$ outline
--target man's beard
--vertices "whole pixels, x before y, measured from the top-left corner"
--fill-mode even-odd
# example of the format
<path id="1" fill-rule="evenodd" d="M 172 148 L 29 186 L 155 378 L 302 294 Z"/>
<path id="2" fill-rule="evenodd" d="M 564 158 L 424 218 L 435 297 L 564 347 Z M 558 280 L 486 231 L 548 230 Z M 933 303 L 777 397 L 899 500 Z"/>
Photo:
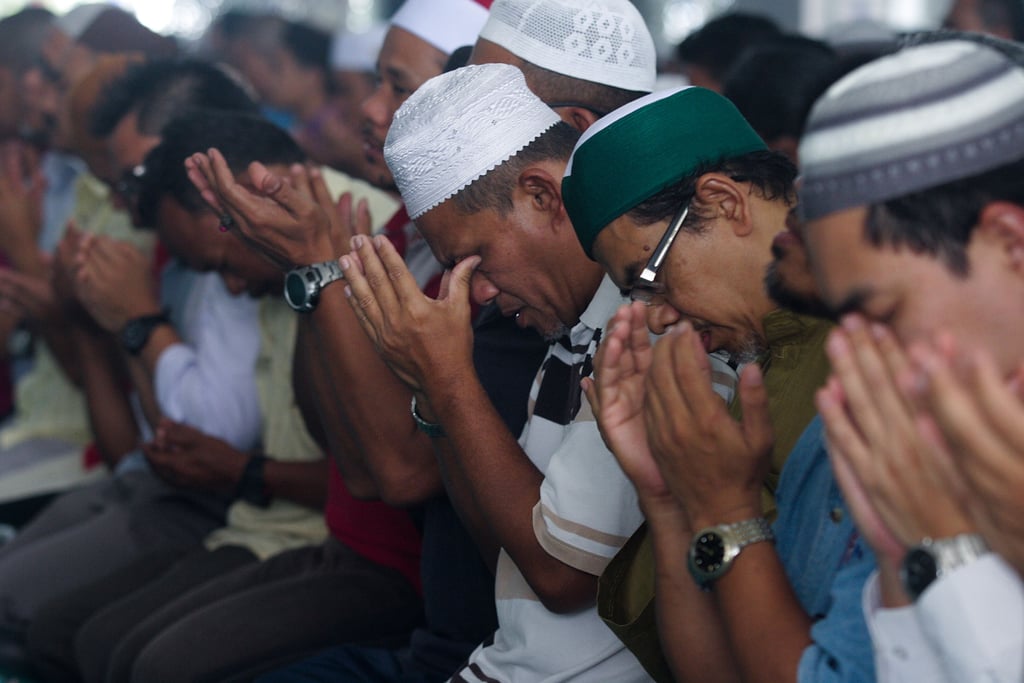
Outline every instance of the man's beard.
<path id="1" fill-rule="evenodd" d="M 767 351 L 767 347 L 764 341 L 755 334 L 751 333 L 751 335 L 741 342 L 738 348 L 728 350 L 729 364 L 736 368 L 758 361 Z"/>

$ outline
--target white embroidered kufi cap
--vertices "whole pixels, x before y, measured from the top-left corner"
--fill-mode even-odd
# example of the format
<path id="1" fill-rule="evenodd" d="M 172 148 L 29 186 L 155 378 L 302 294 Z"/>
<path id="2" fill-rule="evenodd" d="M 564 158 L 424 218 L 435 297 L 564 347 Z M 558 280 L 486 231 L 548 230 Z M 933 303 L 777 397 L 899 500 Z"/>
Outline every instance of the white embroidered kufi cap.
<path id="1" fill-rule="evenodd" d="M 644 20 L 635 6 L 627 0 L 495 0 L 486 23 L 480 33 L 480 37 L 495 43 L 531 64 L 571 77 L 632 91 L 651 92 L 655 86 L 657 58 L 654 42 Z"/>
<path id="2" fill-rule="evenodd" d="M 394 13 L 390 23 L 413 34 L 449 55 L 460 47 L 474 44 L 488 16 L 487 9 L 473 0 L 408 0 Z"/>
<path id="3" fill-rule="evenodd" d="M 366 32 L 356 33 L 346 30 L 338 31 L 332 40 L 330 56 L 330 65 L 332 69 L 343 71 L 375 72 L 377 60 L 388 27 L 383 24 L 373 24 Z"/>
<path id="4" fill-rule="evenodd" d="M 518 68 L 504 64 L 487 64 L 466 67 L 432 78 L 411 95 L 396 113 L 384 146 L 384 157 L 403 199 L 410 218 L 414 220 L 439 205 L 518 153 L 561 119 L 528 89 L 523 74 Z"/>

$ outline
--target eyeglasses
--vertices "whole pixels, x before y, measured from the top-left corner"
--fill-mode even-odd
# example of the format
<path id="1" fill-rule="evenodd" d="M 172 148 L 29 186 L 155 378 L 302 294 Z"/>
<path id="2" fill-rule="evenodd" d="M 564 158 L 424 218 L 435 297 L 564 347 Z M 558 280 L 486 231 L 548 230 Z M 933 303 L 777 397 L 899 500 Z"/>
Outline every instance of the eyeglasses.
<path id="1" fill-rule="evenodd" d="M 126 203 L 133 205 L 137 201 L 142 188 L 142 183 L 146 173 L 146 166 L 141 163 L 124 171 L 114 185 L 115 192 L 123 198 Z"/>
<path id="2" fill-rule="evenodd" d="M 666 288 L 664 283 L 656 282 L 657 275 L 670 249 L 688 214 L 690 205 L 688 201 L 679 210 L 673 218 L 651 257 L 629 292 L 630 301 L 640 302 L 649 306 L 655 304 L 664 293 Z"/>

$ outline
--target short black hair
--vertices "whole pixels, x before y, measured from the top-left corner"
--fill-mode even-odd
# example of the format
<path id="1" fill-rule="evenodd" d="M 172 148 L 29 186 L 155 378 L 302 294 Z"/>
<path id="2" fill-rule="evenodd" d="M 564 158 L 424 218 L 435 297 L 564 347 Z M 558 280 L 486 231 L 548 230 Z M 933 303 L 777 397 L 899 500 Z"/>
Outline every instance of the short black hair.
<path id="1" fill-rule="evenodd" d="M 0 20 L 0 65 L 6 66 L 16 73 L 22 73 L 28 70 L 36 63 L 48 31 L 54 20 L 54 15 L 46 9 L 35 7 L 29 7 Z"/>
<path id="2" fill-rule="evenodd" d="M 800 36 L 784 36 L 747 48 L 729 71 L 723 82 L 723 95 L 732 101 L 758 134 L 767 142 L 785 136 L 796 138 L 801 136 L 806 117 L 812 104 L 821 93 L 823 79 L 831 78 L 838 59 L 835 51 L 823 42 Z"/>
<path id="3" fill-rule="evenodd" d="M 162 142 L 149 153 L 145 159 L 139 194 L 139 212 L 144 225 L 154 225 L 158 206 L 163 197 L 170 196 L 190 212 L 197 213 L 207 208 L 202 197 L 188 178 L 184 163 L 190 155 L 216 147 L 223 155 L 232 171 L 237 174 L 243 171 L 255 160 L 267 164 L 284 164 L 305 163 L 306 156 L 288 133 L 264 118 L 241 112 L 199 109 L 190 111 L 172 120 L 161 132 Z"/>
<path id="4" fill-rule="evenodd" d="M 554 159 L 568 161 L 581 133 L 567 123 L 559 121 L 510 159 L 470 184 L 452 198 L 458 211 L 466 216 L 490 209 L 504 217 L 510 214 L 514 207 L 512 199 L 513 191 L 520 173 L 527 165 Z"/>
<path id="5" fill-rule="evenodd" d="M 104 90 L 92 111 L 90 131 L 96 137 L 107 138 L 123 118 L 133 111 L 138 113 L 138 128 L 144 135 L 157 135 L 171 119 L 185 111 L 196 109 L 220 109 L 253 113 L 258 111 L 257 105 L 240 84 L 220 68 L 208 62 L 194 59 L 151 60 L 134 66 Z"/>
<path id="6" fill-rule="evenodd" d="M 929 255 L 939 259 L 955 274 L 966 275 L 968 271 L 966 249 L 984 206 L 995 201 L 1006 201 L 1024 208 L 1024 159 L 986 172 L 869 206 L 865 229 L 865 237 L 874 246 L 906 247 L 915 253 Z"/>
<path id="7" fill-rule="evenodd" d="M 545 68 L 523 60 L 518 66 L 523 73 L 533 92 L 546 103 L 569 102 L 582 105 L 599 116 L 603 116 L 649 93 L 629 90 L 569 76 Z"/>
<path id="8" fill-rule="evenodd" d="M 692 201 L 696 194 L 696 185 L 700 177 L 709 173 L 720 173 L 728 176 L 739 182 L 748 182 L 765 199 L 774 201 L 780 199 L 791 205 L 797 200 L 794 182 L 797 175 L 797 168 L 785 155 L 772 151 L 756 151 L 742 155 L 701 164 L 685 177 L 637 205 L 627 213 L 631 220 L 641 225 L 651 225 L 670 218 L 685 204 Z M 702 213 L 700 207 L 692 205 L 689 214 L 683 224 L 683 230 L 693 233 L 702 233 L 706 228 L 707 216 Z"/>
<path id="9" fill-rule="evenodd" d="M 331 40 L 331 36 L 325 32 L 303 23 L 297 22 L 288 22 L 285 26 L 281 39 L 282 46 L 291 54 L 302 67 L 318 69 L 326 73 L 328 71 Z"/>
<path id="10" fill-rule="evenodd" d="M 676 56 L 681 63 L 702 66 L 717 80 L 721 80 L 744 50 L 751 46 L 779 37 L 782 32 L 778 25 L 772 20 L 766 17 L 750 13 L 736 12 L 723 15 L 712 20 L 683 40 L 676 48 Z"/>

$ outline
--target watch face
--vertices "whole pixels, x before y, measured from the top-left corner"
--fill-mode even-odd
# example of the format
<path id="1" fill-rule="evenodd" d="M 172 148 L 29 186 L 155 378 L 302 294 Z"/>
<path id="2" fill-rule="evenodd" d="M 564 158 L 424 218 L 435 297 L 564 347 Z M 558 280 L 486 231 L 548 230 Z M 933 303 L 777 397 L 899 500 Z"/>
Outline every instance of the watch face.
<path id="1" fill-rule="evenodd" d="M 713 575 L 721 569 L 724 561 L 725 551 L 725 544 L 723 538 L 716 532 L 705 532 L 695 540 L 693 547 L 692 564 L 697 569 L 706 574 Z"/>
<path id="2" fill-rule="evenodd" d="M 302 275 L 298 272 L 293 271 L 286 274 L 285 285 L 285 296 L 288 302 L 292 307 L 301 308 L 307 304 L 308 295 L 305 281 Z"/>
<path id="3" fill-rule="evenodd" d="M 148 339 L 150 328 L 140 320 L 131 320 L 125 327 L 122 332 L 121 338 L 123 346 L 132 353 L 135 353 L 143 347 Z"/>
<path id="4" fill-rule="evenodd" d="M 923 548 L 914 548 L 908 552 L 904 559 L 903 566 L 903 572 L 904 586 L 911 597 L 916 598 L 936 579 L 938 570 L 936 561 L 932 554 Z"/>

